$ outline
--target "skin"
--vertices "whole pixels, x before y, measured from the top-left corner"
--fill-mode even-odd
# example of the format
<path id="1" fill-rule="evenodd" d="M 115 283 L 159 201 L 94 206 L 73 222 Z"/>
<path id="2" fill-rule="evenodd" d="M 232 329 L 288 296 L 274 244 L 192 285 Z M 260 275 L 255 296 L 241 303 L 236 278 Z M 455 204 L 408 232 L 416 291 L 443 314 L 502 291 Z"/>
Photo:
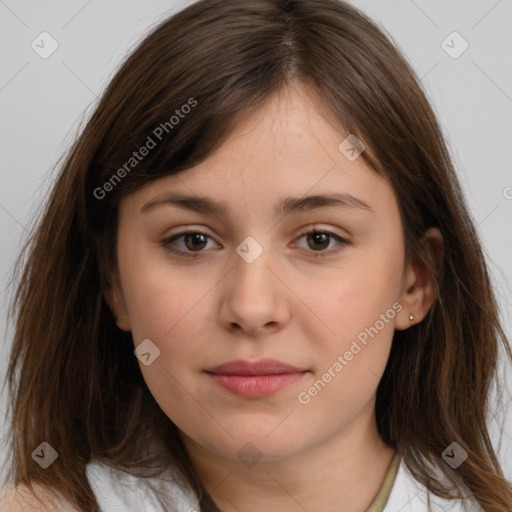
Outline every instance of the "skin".
<path id="1" fill-rule="evenodd" d="M 337 148 L 347 135 L 327 124 L 313 92 L 295 83 L 247 115 L 220 149 L 194 168 L 155 181 L 124 199 L 120 206 L 118 240 L 118 277 L 104 292 L 121 329 L 132 332 L 135 347 L 148 338 L 160 349 L 160 355 L 148 366 L 139 363 L 147 385 L 163 411 L 180 429 L 188 452 L 207 490 L 224 512 L 318 510 L 364 512 L 379 491 L 394 452 L 382 442 L 377 431 L 374 411 L 376 390 L 388 358 L 394 330 L 406 328 L 426 315 L 436 295 L 433 281 L 423 268 L 405 265 L 402 225 L 393 188 L 358 158 L 351 162 Z M 235 359 L 257 360 L 269 357 L 308 370 L 301 380 L 265 398 L 248 398 L 233 395 L 212 382 L 204 369 Z M 371 326 L 397 302 L 402 308 L 306 406 L 296 398 L 318 380 L 366 327 Z M 372 209 L 331 206 L 282 216 L 274 214 L 274 205 L 285 196 L 299 197 L 330 192 L 348 193 L 367 203 Z M 170 192 L 204 196 L 228 203 L 229 216 L 208 215 L 161 204 L 141 213 L 142 206 Z M 181 236 L 170 245 L 198 256 L 194 259 L 172 254 L 160 242 L 188 229 L 206 234 L 209 238 L 191 241 Z M 235 249 L 249 235 L 264 249 L 256 260 L 248 264 Z M 237 452 L 250 441 L 262 458 L 252 467 L 237 458 Z M 333 237 L 319 244 L 303 233 L 314 230 L 334 233 L 350 242 L 342 245 Z M 432 228 L 424 235 L 427 242 L 441 238 L 438 231 Z M 314 258 L 321 251 L 328 256 Z"/>

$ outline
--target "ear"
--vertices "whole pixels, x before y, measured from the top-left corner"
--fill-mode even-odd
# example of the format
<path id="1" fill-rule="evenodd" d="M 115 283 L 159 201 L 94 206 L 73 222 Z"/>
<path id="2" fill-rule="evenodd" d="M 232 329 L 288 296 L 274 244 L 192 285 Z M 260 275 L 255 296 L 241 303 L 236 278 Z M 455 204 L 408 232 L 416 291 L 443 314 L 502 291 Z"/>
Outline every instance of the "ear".
<path id="1" fill-rule="evenodd" d="M 399 301 L 403 308 L 396 317 L 395 329 L 400 330 L 406 329 L 412 325 L 422 321 L 427 314 L 437 296 L 437 289 L 435 277 L 435 273 L 438 273 L 442 262 L 443 240 L 441 232 L 436 228 L 429 228 L 424 234 L 420 243 L 422 250 L 421 258 L 416 263 L 408 265 L 405 272 L 404 280 L 401 295 Z"/>
<path id="2" fill-rule="evenodd" d="M 121 330 L 129 332 L 131 329 L 125 304 L 122 292 L 117 284 L 112 284 L 109 282 L 103 291 L 104 296 L 106 301 L 109 306 L 114 317 L 117 325 Z"/>

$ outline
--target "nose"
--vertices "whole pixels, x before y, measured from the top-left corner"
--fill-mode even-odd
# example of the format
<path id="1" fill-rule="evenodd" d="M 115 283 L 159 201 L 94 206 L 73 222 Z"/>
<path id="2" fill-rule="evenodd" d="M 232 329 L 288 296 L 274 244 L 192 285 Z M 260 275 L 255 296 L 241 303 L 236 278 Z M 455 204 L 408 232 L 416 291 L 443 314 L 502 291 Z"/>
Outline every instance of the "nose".
<path id="1" fill-rule="evenodd" d="M 291 294 L 284 283 L 286 281 L 270 256 L 270 250 L 265 250 L 252 262 L 247 261 L 236 253 L 232 260 L 234 266 L 224 279 L 221 291 L 221 298 L 220 320 L 225 327 L 231 331 L 240 331 L 252 337 L 258 337 L 281 329 L 286 323 L 290 317 L 289 304 L 289 298 Z"/>

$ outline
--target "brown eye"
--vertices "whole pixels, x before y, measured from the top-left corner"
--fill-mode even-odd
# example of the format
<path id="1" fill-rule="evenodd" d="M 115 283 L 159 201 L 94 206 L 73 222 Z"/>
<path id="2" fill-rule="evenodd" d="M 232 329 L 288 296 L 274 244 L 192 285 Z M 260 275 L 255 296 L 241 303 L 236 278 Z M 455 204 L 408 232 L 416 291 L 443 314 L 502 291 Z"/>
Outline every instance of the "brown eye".
<path id="1" fill-rule="evenodd" d="M 185 245 L 188 249 L 193 250 L 199 250 L 203 249 L 207 242 L 208 237 L 201 233 L 188 233 L 182 236 L 184 236 Z"/>
<path id="2" fill-rule="evenodd" d="M 327 248 L 329 244 L 330 240 L 330 236 L 325 233 L 321 232 L 313 232 L 307 234 L 307 239 L 309 247 L 315 250 L 321 250 Z"/>
<path id="3" fill-rule="evenodd" d="M 297 240 L 305 239 L 306 245 L 295 242 L 296 246 L 306 250 L 312 257 L 332 256 L 340 250 L 342 250 L 345 246 L 350 245 L 350 242 L 336 234 L 329 231 L 322 231 L 318 229 L 314 229 L 303 233 Z M 336 243 L 329 247 L 330 243 L 334 240 Z"/>
<path id="4" fill-rule="evenodd" d="M 181 256 L 190 257 L 198 257 L 202 255 L 202 253 L 208 251 L 203 251 L 207 245 L 209 241 L 214 242 L 210 236 L 200 232 L 189 232 L 191 231 L 177 234 L 161 241 L 161 245 L 168 251 Z"/>

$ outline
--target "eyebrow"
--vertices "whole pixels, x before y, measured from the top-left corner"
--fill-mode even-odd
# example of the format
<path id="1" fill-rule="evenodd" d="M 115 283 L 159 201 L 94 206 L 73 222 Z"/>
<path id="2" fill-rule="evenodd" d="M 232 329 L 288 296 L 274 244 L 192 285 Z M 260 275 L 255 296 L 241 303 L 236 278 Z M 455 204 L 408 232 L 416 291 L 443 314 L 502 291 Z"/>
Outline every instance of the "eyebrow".
<path id="1" fill-rule="evenodd" d="M 365 202 L 347 193 L 329 193 L 327 194 L 313 195 L 302 197 L 284 197 L 276 206 L 274 212 L 277 215 L 288 215 L 294 213 L 298 213 L 324 207 L 340 207 L 365 210 L 375 215 L 375 211 Z M 229 213 L 228 203 L 224 202 L 218 202 L 208 197 L 190 196 L 169 193 L 159 198 L 153 199 L 142 207 L 141 213 L 146 213 L 153 208 L 165 205 L 170 205 L 204 214 L 209 214 L 226 217 Z"/>

